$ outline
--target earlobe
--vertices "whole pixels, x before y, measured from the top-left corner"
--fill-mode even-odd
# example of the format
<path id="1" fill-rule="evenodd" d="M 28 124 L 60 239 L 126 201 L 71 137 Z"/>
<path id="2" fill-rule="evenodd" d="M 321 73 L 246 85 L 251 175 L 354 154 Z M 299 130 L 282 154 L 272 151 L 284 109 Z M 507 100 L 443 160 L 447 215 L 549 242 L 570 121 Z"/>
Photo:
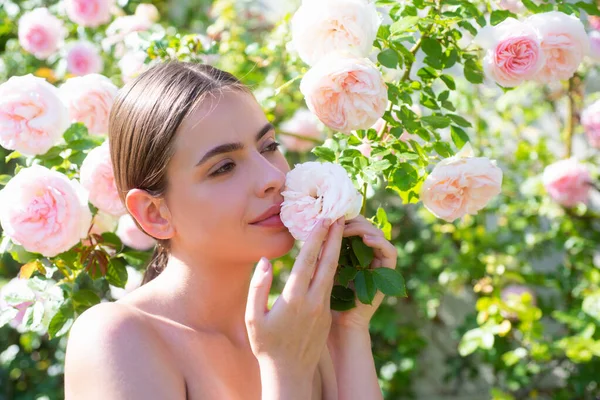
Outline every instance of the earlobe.
<path id="1" fill-rule="evenodd" d="M 155 238 L 164 240 L 169 239 L 174 235 L 174 230 L 171 221 L 171 215 L 165 202 L 164 199 L 152 196 L 146 191 L 139 189 L 132 189 L 127 193 L 126 200 L 126 206 L 129 212 L 147 234 Z"/>

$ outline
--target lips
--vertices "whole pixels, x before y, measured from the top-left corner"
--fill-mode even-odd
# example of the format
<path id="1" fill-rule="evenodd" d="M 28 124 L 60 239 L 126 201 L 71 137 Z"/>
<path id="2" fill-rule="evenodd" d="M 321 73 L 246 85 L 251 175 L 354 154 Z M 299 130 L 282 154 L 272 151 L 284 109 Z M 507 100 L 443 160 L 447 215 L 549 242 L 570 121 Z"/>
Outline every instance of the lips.
<path id="1" fill-rule="evenodd" d="M 265 212 L 249 223 L 253 225 L 270 226 L 283 226 L 283 225 L 279 216 L 281 208 L 281 203 L 277 203 L 268 208 Z"/>

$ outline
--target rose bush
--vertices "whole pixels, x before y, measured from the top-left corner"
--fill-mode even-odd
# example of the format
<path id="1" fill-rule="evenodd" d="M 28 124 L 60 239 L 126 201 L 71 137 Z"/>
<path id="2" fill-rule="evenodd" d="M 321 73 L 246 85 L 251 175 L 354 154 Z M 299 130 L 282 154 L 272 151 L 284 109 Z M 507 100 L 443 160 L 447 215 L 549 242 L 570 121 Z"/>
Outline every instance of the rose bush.
<path id="1" fill-rule="evenodd" d="M 60 398 L 64 337 L 73 321 L 90 306 L 123 295 L 117 290 L 136 286 L 134 271 L 143 271 L 154 244 L 126 215 L 120 217 L 100 211 L 91 186 L 84 188 L 84 160 L 94 158 L 105 141 L 103 123 L 111 98 L 90 93 L 90 87 L 118 88 L 153 63 L 171 59 L 212 63 L 235 74 L 251 87 L 281 137 L 309 143 L 302 148 L 287 144 L 289 164 L 332 163 L 343 169 L 365 201 L 361 210 L 392 241 L 398 252 L 398 271 L 404 276 L 407 298 L 387 297 L 371 323 L 372 344 L 381 386 L 386 399 L 457 397 L 573 399 L 597 398 L 600 279 L 598 179 L 598 151 L 594 144 L 594 104 L 598 101 L 597 2 L 468 1 L 432 2 L 333 0 L 289 3 L 218 0 L 198 3 L 168 2 L 71 2 L 92 7 L 78 11 L 91 19 L 78 22 L 67 13 L 67 2 L 50 0 L 42 12 L 34 2 L 9 2 L 0 11 L 0 85 L 24 78 L 0 96 L 0 135 L 4 162 L 0 179 L 11 200 L 20 196 L 21 209 L 8 202 L 12 217 L 2 218 L 0 285 L 18 276 L 28 285 L 17 285 L 12 300 L 0 309 L 2 368 L 11 373 L 1 377 L 11 396 Z M 80 116 L 69 118 L 55 91 L 79 75 L 101 74 L 106 79 L 70 86 L 79 101 L 68 106 Z M 326 125 L 319 134 L 293 126 L 297 112 L 306 108 Z M 273 262 L 277 276 L 272 286 L 275 294 L 282 288 L 287 271 L 297 250 Z M 71 46 L 82 41 L 94 44 L 103 64 L 88 63 L 87 53 L 69 57 Z M 32 167 L 47 168 L 33 180 L 46 189 L 18 189 L 21 174 Z M 86 229 L 69 225 L 64 218 L 68 203 L 85 215 Z M 303 215 L 316 214 L 318 197 L 300 196 Z M 108 18 L 92 28 L 93 18 L 107 4 L 112 4 Z M 52 222 L 67 224 L 69 234 L 52 236 Z M 77 186 L 86 194 L 87 201 L 60 193 Z M 479 157 L 461 157 L 468 142 Z M 47 309 L 44 297 L 30 293 L 56 293 Z M 56 188 L 38 177 L 50 174 L 56 178 Z M 110 174 L 90 174 L 108 185 Z M 31 228 L 46 217 L 46 230 Z M 51 239 L 38 241 L 43 232 Z"/>

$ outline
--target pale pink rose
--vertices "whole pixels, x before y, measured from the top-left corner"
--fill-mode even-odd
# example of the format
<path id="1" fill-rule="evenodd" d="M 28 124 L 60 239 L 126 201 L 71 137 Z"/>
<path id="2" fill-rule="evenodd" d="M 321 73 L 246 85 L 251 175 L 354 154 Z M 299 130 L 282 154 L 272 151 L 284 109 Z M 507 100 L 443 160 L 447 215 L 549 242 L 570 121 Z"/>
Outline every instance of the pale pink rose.
<path id="1" fill-rule="evenodd" d="M 544 66 L 535 77 L 536 81 L 544 83 L 569 79 L 574 75 L 585 55 L 589 53 L 590 43 L 582 22 L 578 18 L 556 11 L 532 15 L 524 22 L 536 30 L 541 38 L 541 46 L 545 60 Z"/>
<path id="2" fill-rule="evenodd" d="M 542 179 L 546 190 L 552 199 L 563 206 L 570 207 L 580 203 L 587 203 L 589 196 L 591 177 L 588 168 L 573 158 L 569 158 L 554 163 L 546 167 L 543 173 Z"/>
<path id="3" fill-rule="evenodd" d="M 525 6 L 523 4 L 521 0 L 497 0 L 496 3 L 498 4 L 499 8 L 513 12 L 515 14 L 525 10 Z"/>
<path id="4" fill-rule="evenodd" d="M 356 190 L 345 169 L 338 164 L 313 162 L 307 162 L 296 166 L 286 176 L 285 188 L 282 194 L 284 198 L 281 209 L 280 216 L 281 220 L 295 238 L 303 241 L 307 239 L 310 233 L 319 220 L 328 218 L 333 222 L 344 215 L 346 220 L 354 219 L 360 212 L 362 203 L 362 195 Z"/>
<path id="5" fill-rule="evenodd" d="M 92 227 L 89 233 L 93 233 L 101 235 L 106 232 L 114 232 L 117 227 L 118 222 L 118 218 L 110 214 L 99 211 L 95 215 L 92 220 Z"/>
<path id="6" fill-rule="evenodd" d="M 107 23 L 111 21 L 111 10 L 115 2 L 114 0 L 65 0 L 65 6 L 67 15 L 72 21 L 82 26 L 94 28 Z"/>
<path id="7" fill-rule="evenodd" d="M 69 111 L 69 118 L 71 122 L 80 122 L 86 125 L 90 134 L 97 135 L 107 134 L 108 130 L 108 121 L 110 110 L 117 95 L 118 89 L 107 77 L 97 74 L 89 74 L 82 77 L 76 77 L 68 79 L 60 88 L 60 94 Z"/>
<path id="8" fill-rule="evenodd" d="M 77 76 L 81 76 L 94 73 L 101 73 L 103 68 L 103 61 L 98 49 L 91 43 L 86 41 L 81 41 L 74 44 L 69 50 L 66 57 L 67 63 L 67 71 L 72 74 Z"/>
<path id="9" fill-rule="evenodd" d="M 119 60 L 118 65 L 121 71 L 123 83 L 127 83 L 131 81 L 141 73 L 145 71 L 149 67 L 144 64 L 147 57 L 146 53 L 142 51 L 137 51 L 133 52 L 128 52 Z"/>
<path id="10" fill-rule="evenodd" d="M 19 42 L 24 50 L 32 54 L 39 59 L 45 59 L 57 52 L 64 42 L 67 32 L 61 20 L 51 14 L 47 8 L 36 8 L 34 10 L 24 13 L 19 20 L 18 25 L 18 34 Z"/>
<path id="11" fill-rule="evenodd" d="M 527 80 L 533 79 L 544 65 L 544 56 L 541 46 L 541 41 L 536 31 L 528 25 L 513 18 L 508 18 L 496 26 L 488 25 L 481 30 L 474 39 L 474 42 L 486 50 L 486 54 L 483 60 L 483 68 L 487 77 L 504 87 L 514 87 Z"/>
<path id="12" fill-rule="evenodd" d="M 146 19 L 153 22 L 157 22 L 160 18 L 159 10 L 152 4 L 141 3 L 137 6 L 135 11 L 135 15 Z"/>
<path id="13" fill-rule="evenodd" d="M 597 60 L 600 60 L 600 31 L 593 31 L 589 33 L 590 45 L 590 53 L 591 57 Z"/>
<path id="14" fill-rule="evenodd" d="M 292 118 L 284 122 L 280 126 L 282 133 L 289 133 L 319 140 L 323 138 L 323 133 L 320 127 L 320 123 L 313 113 L 306 109 L 298 109 L 292 117 Z M 278 137 L 287 150 L 298 152 L 305 152 L 310 150 L 316 146 L 315 142 L 283 134 Z"/>
<path id="15" fill-rule="evenodd" d="M 115 216 L 119 216 L 125 214 L 126 210 L 125 206 L 121 200 L 115 183 L 114 172 L 111 160 L 108 141 L 105 141 L 103 144 L 91 150 L 83 161 L 80 171 L 80 181 L 83 187 L 88 190 L 90 203 L 96 207 L 101 211 Z"/>
<path id="16" fill-rule="evenodd" d="M 384 114 L 388 103 L 387 88 L 379 70 L 367 59 L 356 58 L 340 53 L 334 53 L 322 60 L 305 74 L 300 85 L 300 89 L 305 98 L 308 107 L 324 124 L 333 129 L 346 133 L 359 129 L 368 129 Z"/>
<path id="17" fill-rule="evenodd" d="M 490 200 L 501 192 L 503 174 L 501 169 L 497 167 L 496 162 L 485 157 L 474 157 L 472 146 L 468 142 L 456 155 L 443 160 L 436 165 L 423 184 L 420 196 L 425 207 L 437 217 L 449 222 L 468 214 L 475 214 L 486 206 Z"/>
<path id="18" fill-rule="evenodd" d="M 363 0 L 329 0 L 325 1 L 304 1 L 292 18 L 292 42 L 302 60 L 309 65 L 313 65 L 334 51 L 342 51 L 351 52 L 357 57 L 367 57 L 371 52 L 373 45 L 381 20 L 378 14 L 374 3 L 367 2 Z"/>
<path id="19" fill-rule="evenodd" d="M 156 242 L 154 238 L 148 235 L 137 226 L 133 218 L 128 213 L 120 217 L 116 233 L 123 243 L 124 244 L 134 249 L 142 251 L 148 250 L 154 246 Z"/>
<path id="20" fill-rule="evenodd" d="M 600 148 L 600 100 L 599 100 L 585 108 L 581 115 L 581 122 L 585 130 L 589 142 L 593 147 Z"/>
<path id="21" fill-rule="evenodd" d="M 68 112 L 59 95 L 59 90 L 43 79 L 29 74 L 24 76 L 14 76 L 0 86 L 0 145 L 7 149 L 16 150 L 25 155 L 37 155 L 45 153 L 60 140 L 68 125 Z"/>
<path id="22" fill-rule="evenodd" d="M 91 223 L 92 217 L 88 204 L 87 192 L 77 181 L 71 180 L 62 174 L 39 165 L 33 165 L 18 172 L 8 183 L 0 193 L 0 222 L 6 234 L 15 243 L 22 245 L 27 251 L 41 254 L 47 257 L 51 257 L 68 250 L 86 236 Z"/>
<path id="23" fill-rule="evenodd" d="M 137 15 L 127 15 L 118 17 L 106 28 L 106 37 L 103 41 L 103 46 L 110 46 L 122 42 L 128 34 L 135 32 L 141 32 L 146 31 L 152 27 L 153 22 L 145 17 Z"/>
<path id="24" fill-rule="evenodd" d="M 588 20 L 590 27 L 594 30 L 600 30 L 600 17 L 596 16 L 588 16 Z"/>
<path id="25" fill-rule="evenodd" d="M 535 293 L 528 287 L 524 285 L 517 284 L 513 284 L 507 286 L 502 289 L 500 296 L 503 302 L 507 304 L 511 308 L 516 309 L 523 309 L 523 305 L 522 299 L 524 294 L 528 294 L 531 298 L 531 305 L 535 306 L 537 302 Z M 502 309 L 501 314 L 508 319 L 517 319 L 519 315 L 515 312 L 507 312 Z"/>

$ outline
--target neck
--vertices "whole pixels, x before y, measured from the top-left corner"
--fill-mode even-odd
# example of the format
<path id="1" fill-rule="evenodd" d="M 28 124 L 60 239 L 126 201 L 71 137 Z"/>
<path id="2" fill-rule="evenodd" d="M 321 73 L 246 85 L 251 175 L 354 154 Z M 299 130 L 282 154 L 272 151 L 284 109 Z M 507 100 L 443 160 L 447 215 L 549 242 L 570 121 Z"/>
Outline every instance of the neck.
<path id="1" fill-rule="evenodd" d="M 171 254 L 166 268 L 153 282 L 159 294 L 160 301 L 172 302 L 173 307 L 168 307 L 174 312 L 169 318 L 200 332 L 223 334 L 234 343 L 245 346 L 248 342 L 244 318 L 249 286 L 253 267 L 251 263 L 227 264 L 217 260 L 186 260 Z"/>

